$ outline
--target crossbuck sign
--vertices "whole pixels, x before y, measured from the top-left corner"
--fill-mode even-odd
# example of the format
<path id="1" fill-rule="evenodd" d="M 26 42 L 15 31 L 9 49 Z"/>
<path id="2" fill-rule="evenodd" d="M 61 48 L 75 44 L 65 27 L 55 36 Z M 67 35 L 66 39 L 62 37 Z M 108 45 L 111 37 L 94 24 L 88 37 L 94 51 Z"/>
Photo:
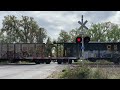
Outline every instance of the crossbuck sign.
<path id="1" fill-rule="evenodd" d="M 83 28 L 87 29 L 88 31 L 88 28 L 84 25 L 88 22 L 87 19 L 84 23 L 79 21 L 78 22 L 81 26 L 79 29 L 79 30 Z"/>

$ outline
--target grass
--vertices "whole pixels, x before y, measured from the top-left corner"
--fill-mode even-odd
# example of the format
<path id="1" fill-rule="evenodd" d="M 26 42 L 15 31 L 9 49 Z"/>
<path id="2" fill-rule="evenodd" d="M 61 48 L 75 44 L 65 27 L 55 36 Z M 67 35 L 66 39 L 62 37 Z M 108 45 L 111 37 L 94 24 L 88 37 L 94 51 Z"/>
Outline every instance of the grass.
<path id="1" fill-rule="evenodd" d="M 96 67 L 98 68 L 92 68 L 88 66 L 84 65 L 87 64 L 112 64 L 111 62 L 103 61 L 102 62 L 100 61 L 93 63 L 94 62 L 84 61 L 83 62 L 79 61 L 79 62 L 73 64 L 78 65 L 73 67 L 71 65 L 70 68 L 68 68 L 64 69 L 62 73 L 60 74 L 58 78 L 63 79 L 120 79 L 120 68 L 110 67 L 112 68 L 102 68 Z"/>
<path id="2" fill-rule="evenodd" d="M 105 69 L 101 68 L 91 68 L 83 66 L 84 67 L 79 67 L 72 69 L 68 69 L 64 70 L 64 73 L 63 71 L 59 77 L 61 79 L 120 79 L 120 69 L 119 68 L 115 69 L 117 68 L 103 68 Z"/>
<path id="3" fill-rule="evenodd" d="M 99 65 L 97 64 L 102 65 L 110 65 L 114 63 L 112 62 L 111 62 L 104 60 L 98 60 L 95 62 L 91 62 L 87 60 L 77 60 L 79 61 L 72 64 L 77 65 L 84 65 L 82 64 L 89 65 L 87 64 L 96 65 L 94 64 Z"/>
<path id="4" fill-rule="evenodd" d="M 90 75 L 91 70 L 90 69 L 85 67 L 80 68 L 78 67 L 73 68 L 75 69 L 71 69 L 63 70 L 65 71 L 61 74 L 60 78 L 63 79 L 88 79 Z"/>

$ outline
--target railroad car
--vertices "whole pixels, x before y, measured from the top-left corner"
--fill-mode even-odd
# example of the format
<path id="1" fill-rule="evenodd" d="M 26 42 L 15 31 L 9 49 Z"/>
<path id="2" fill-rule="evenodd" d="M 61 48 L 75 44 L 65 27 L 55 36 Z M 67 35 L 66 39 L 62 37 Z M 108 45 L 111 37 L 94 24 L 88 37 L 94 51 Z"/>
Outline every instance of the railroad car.
<path id="1" fill-rule="evenodd" d="M 58 64 L 65 63 L 69 63 L 70 65 L 73 61 L 76 62 L 80 59 L 81 59 L 82 55 L 82 50 L 81 48 L 82 44 L 80 43 L 55 43 L 47 45 L 48 44 L 42 43 L 43 44 L 39 43 L 1 43 L 0 46 L 0 61 L 8 61 L 14 63 L 20 61 L 24 61 L 35 62 L 37 64 L 43 63 L 50 64 L 52 60 L 53 61 L 57 61 Z M 94 61 L 102 59 L 106 59 L 110 58 L 110 61 L 117 62 L 119 62 L 120 60 L 119 56 L 120 52 L 120 44 L 119 42 L 111 43 L 113 42 L 109 43 L 93 42 L 89 42 L 84 44 L 85 47 L 84 52 L 84 59 L 92 61 Z M 111 55 L 117 54 L 118 55 L 114 58 L 111 56 L 107 58 L 103 57 L 108 54 L 112 54 Z M 49 49 L 48 51 L 48 47 L 50 47 L 50 51 Z M 49 51 L 49 53 L 47 52 Z"/>

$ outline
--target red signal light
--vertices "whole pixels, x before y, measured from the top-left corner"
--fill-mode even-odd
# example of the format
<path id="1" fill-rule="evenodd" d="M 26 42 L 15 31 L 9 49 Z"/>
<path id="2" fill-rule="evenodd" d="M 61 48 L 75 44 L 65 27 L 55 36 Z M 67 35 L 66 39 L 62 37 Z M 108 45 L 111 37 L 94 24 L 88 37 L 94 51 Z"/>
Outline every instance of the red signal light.
<path id="1" fill-rule="evenodd" d="M 80 42 L 81 40 L 81 38 L 77 38 L 77 42 Z"/>
<path id="2" fill-rule="evenodd" d="M 86 37 L 85 36 L 83 40 L 84 42 L 85 43 L 89 43 L 90 39 L 91 38 L 87 36 Z M 82 38 L 81 37 L 77 37 L 76 39 L 76 43 L 81 43 L 82 42 Z"/>
<path id="3" fill-rule="evenodd" d="M 76 43 L 81 43 L 82 39 L 81 37 L 77 37 L 76 39 Z"/>

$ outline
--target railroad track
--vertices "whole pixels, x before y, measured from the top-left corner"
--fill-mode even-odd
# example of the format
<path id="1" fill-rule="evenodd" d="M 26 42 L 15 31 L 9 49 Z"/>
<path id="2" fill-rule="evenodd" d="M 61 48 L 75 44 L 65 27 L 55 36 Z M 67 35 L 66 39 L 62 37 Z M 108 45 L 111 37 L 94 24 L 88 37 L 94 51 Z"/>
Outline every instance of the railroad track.
<path id="1" fill-rule="evenodd" d="M 84 66 L 94 68 L 120 68 L 120 65 L 116 65 L 112 64 L 111 65 L 107 64 L 109 65 L 105 65 L 93 64 L 84 64 L 82 65 L 70 65 L 73 67 L 78 67 L 76 66 L 80 67 Z"/>
<path id="2" fill-rule="evenodd" d="M 94 67 L 99 68 L 120 68 L 120 65 L 86 65 L 86 66 L 94 68 Z"/>

